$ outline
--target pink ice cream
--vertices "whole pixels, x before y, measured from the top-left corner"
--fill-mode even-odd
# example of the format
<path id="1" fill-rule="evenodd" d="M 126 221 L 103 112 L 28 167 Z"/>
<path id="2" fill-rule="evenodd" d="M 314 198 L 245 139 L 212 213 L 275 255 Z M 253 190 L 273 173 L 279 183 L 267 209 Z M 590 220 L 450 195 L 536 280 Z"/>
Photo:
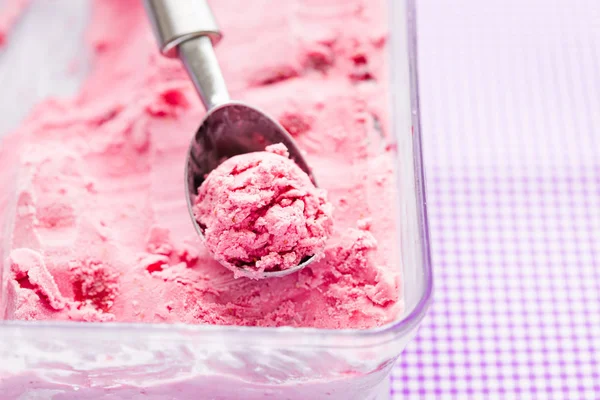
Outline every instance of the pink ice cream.
<path id="1" fill-rule="evenodd" d="M 241 207 L 230 219 L 206 220 L 208 249 L 201 242 L 188 217 L 181 174 L 187 146 L 205 112 L 180 62 L 160 57 L 140 0 L 95 0 L 88 37 L 93 54 L 92 71 L 76 98 L 43 101 L 12 136 L 4 140 L 0 157 L 0 181 L 3 185 L 4 237 L 5 256 L 10 262 L 2 313 L 3 319 L 141 322 L 335 328 L 371 328 L 393 321 L 402 310 L 396 210 L 394 148 L 389 134 L 387 56 L 386 1 L 298 1 L 265 0 L 260 7 L 247 7 L 245 1 L 223 0 L 211 2 L 225 36 L 216 50 L 233 98 L 255 104 L 277 118 L 298 141 L 335 211 L 281 155 L 261 154 L 261 167 L 253 155 L 243 162 L 265 169 L 257 176 L 266 177 L 279 162 L 283 176 L 271 194 L 264 182 L 254 197 L 244 182 L 253 172 L 230 179 L 227 174 L 214 176 L 221 188 L 205 187 L 208 202 L 196 205 L 200 215 L 214 205 L 219 217 Z M 258 269 L 288 268 L 309 253 L 323 253 L 322 258 L 297 273 L 278 279 L 238 279 L 211 256 L 210 248 L 234 266 L 257 258 Z M 246 188 L 249 197 L 219 201 L 235 184 Z M 255 227 L 274 236 L 248 239 L 245 215 Z M 271 205 L 263 217 L 253 218 L 259 202 Z M 295 188 L 282 197 L 282 186 L 289 184 Z"/>
<path id="2" fill-rule="evenodd" d="M 235 276 L 241 276 L 240 269 L 245 271 L 244 276 L 260 279 L 263 272 L 283 271 L 295 267 L 307 258 L 314 256 L 321 258 L 326 242 L 332 231 L 332 206 L 326 200 L 325 192 L 315 187 L 308 175 L 297 166 L 288 156 L 288 152 L 283 144 L 267 146 L 266 151 L 239 155 L 228 159 L 211 172 L 199 188 L 194 210 L 199 226 L 203 229 L 207 247 L 219 262 L 233 271 Z"/>

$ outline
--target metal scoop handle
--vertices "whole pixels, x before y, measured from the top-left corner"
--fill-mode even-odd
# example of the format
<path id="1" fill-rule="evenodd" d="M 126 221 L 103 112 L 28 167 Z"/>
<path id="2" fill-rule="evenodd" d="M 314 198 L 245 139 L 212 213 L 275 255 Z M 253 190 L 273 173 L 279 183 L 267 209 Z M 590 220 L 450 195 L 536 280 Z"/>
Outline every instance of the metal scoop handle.
<path id="1" fill-rule="evenodd" d="M 197 90 L 203 103 L 207 110 L 229 101 L 230 97 L 213 48 L 214 44 L 218 43 L 222 36 L 210 7 L 206 0 L 145 0 L 146 11 L 150 20 L 161 53 L 167 57 L 180 59 Z"/>

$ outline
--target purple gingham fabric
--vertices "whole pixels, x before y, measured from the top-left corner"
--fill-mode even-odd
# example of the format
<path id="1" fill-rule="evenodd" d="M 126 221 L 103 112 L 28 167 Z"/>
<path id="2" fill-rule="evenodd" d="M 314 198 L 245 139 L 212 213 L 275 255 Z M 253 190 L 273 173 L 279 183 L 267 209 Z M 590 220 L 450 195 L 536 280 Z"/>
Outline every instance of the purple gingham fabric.
<path id="1" fill-rule="evenodd" d="M 392 376 L 392 399 L 600 399 L 600 0 L 418 0 L 421 99 L 435 283 L 434 303 L 416 338 L 402 354 Z"/>

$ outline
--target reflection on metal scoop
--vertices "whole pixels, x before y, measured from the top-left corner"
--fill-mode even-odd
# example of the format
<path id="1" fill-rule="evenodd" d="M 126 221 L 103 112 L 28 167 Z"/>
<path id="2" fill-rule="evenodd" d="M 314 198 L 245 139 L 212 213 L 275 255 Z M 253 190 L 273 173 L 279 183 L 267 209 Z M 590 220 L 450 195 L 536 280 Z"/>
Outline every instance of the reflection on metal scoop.
<path id="1" fill-rule="evenodd" d="M 196 230 L 202 238 L 205 234 L 194 217 L 192 207 L 197 194 L 197 190 L 209 173 L 216 168 L 223 159 L 250 152 L 264 151 L 265 147 L 272 144 L 281 143 L 287 147 L 291 159 L 316 183 L 309 167 L 292 137 L 274 120 L 258 109 L 239 102 L 231 101 L 212 46 L 220 40 L 221 35 L 211 10 L 205 0 L 146 0 L 145 5 L 162 53 L 168 57 L 178 57 L 183 63 L 198 92 L 207 112 L 190 145 L 185 166 L 185 184 L 188 209 Z M 264 277 L 279 277 L 294 273 L 314 261 L 315 255 L 305 259 L 296 267 L 280 271 L 264 272 Z M 239 270 L 243 275 L 245 270 Z"/>

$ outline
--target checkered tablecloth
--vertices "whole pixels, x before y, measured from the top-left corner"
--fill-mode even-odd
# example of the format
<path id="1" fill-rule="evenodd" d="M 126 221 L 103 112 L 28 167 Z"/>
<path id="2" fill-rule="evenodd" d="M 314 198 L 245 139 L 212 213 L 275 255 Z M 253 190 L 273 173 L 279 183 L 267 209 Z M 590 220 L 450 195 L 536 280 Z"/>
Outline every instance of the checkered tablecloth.
<path id="1" fill-rule="evenodd" d="M 420 78 L 435 284 L 434 304 L 418 334 L 400 358 L 391 378 L 393 399 L 600 399 L 600 0 L 418 0 Z"/>

